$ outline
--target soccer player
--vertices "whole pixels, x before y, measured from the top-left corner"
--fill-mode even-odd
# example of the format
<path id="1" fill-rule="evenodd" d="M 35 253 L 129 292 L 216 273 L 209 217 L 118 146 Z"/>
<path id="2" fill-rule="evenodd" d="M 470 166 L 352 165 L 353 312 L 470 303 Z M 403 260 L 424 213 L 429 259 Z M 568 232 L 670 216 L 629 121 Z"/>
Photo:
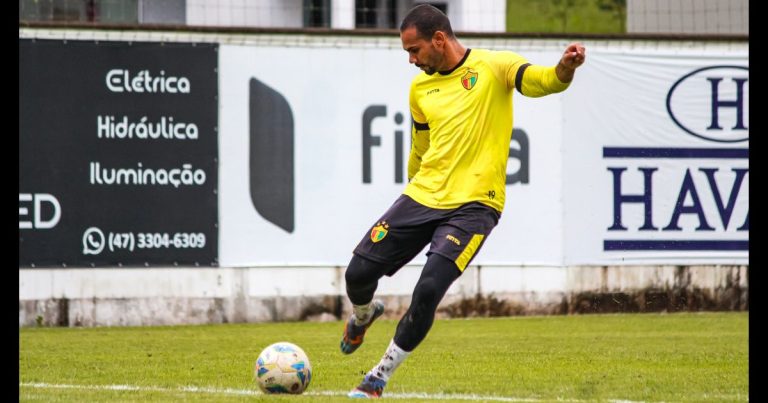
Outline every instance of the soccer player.
<path id="1" fill-rule="evenodd" d="M 384 303 L 373 299 L 380 277 L 393 275 L 429 244 L 428 258 L 413 292 L 410 306 L 398 324 L 395 334 L 380 362 L 369 371 L 359 385 L 349 393 L 349 397 L 378 398 L 395 370 L 426 336 L 433 323 L 437 306 L 450 286 L 462 273 L 480 249 L 499 219 L 504 206 L 506 167 L 513 124 L 512 95 L 515 90 L 528 97 L 538 97 L 566 90 L 573 78 L 575 69 L 585 61 L 585 48 L 579 43 L 570 43 L 556 66 L 532 65 L 515 52 L 465 48 L 454 35 L 449 20 L 438 8 L 422 3 L 408 12 L 400 27 L 400 37 L 410 62 L 424 71 L 413 79 L 410 89 L 410 108 L 413 120 L 412 145 L 408 163 L 408 183 L 404 192 L 380 218 L 357 246 L 345 274 L 347 294 L 353 306 L 353 312 L 345 326 L 340 346 L 342 353 L 350 354 L 360 347 L 367 329 L 384 311 Z"/>

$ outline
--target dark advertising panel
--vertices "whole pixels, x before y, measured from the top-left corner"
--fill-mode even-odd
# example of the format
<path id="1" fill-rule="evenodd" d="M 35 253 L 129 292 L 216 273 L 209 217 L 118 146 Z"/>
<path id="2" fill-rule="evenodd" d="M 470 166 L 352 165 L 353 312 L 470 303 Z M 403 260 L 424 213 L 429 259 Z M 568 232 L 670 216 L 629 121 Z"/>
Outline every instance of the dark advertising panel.
<path id="1" fill-rule="evenodd" d="M 217 265 L 218 248 L 217 207 L 217 44 L 111 42 L 44 40 L 19 40 L 19 267 L 190 266 Z"/>

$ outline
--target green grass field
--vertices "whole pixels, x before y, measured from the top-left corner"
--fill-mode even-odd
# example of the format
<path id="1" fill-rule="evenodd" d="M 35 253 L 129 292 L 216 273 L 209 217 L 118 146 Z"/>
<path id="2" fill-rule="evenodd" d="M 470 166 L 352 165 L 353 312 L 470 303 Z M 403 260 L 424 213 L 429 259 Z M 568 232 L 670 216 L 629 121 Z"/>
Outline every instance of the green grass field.
<path id="1" fill-rule="evenodd" d="M 526 33 L 536 32 L 553 33 L 599 33 L 603 34 L 616 33 L 625 33 L 626 29 L 623 22 L 625 17 L 618 17 L 615 13 L 599 9 L 597 0 L 507 0 L 507 15 L 506 22 L 507 32 Z"/>
<path id="2" fill-rule="evenodd" d="M 541 402 L 634 401 L 657 402 L 748 401 L 748 312 L 726 313 L 628 314 L 437 320 L 426 340 L 414 351 L 390 381 L 383 397 L 407 401 L 512 401 Z M 348 357 L 337 350 L 343 323 L 285 323 L 129 328 L 23 328 L 19 330 L 19 401 L 310 401 L 348 401 L 345 395 L 379 359 L 394 332 L 397 321 L 380 320 L 369 330 L 364 346 Z M 262 395 L 253 381 L 253 363 L 263 347 L 279 340 L 292 341 L 305 349 L 313 367 L 313 380 L 303 396 Z"/>

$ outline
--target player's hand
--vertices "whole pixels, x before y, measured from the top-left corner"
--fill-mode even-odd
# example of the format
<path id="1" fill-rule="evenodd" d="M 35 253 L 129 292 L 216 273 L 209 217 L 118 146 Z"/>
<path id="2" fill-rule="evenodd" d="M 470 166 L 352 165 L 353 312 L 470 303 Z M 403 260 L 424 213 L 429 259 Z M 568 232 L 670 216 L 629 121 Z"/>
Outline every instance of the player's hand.
<path id="1" fill-rule="evenodd" d="M 585 48 L 582 44 L 578 42 L 573 43 L 569 44 L 565 50 L 561 59 L 560 64 L 567 69 L 574 70 L 585 62 Z"/>

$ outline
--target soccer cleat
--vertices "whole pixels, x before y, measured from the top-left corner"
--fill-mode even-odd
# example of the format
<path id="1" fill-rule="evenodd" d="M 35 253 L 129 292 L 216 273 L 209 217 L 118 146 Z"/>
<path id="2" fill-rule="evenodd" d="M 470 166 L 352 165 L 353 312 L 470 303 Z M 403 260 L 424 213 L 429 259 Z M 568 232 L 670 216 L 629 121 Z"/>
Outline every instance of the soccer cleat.
<path id="1" fill-rule="evenodd" d="M 370 374 L 367 374 L 361 384 L 348 393 L 348 397 L 353 398 L 368 398 L 366 399 L 380 398 L 386 385 L 386 381 Z"/>
<path id="2" fill-rule="evenodd" d="M 384 305 L 382 301 L 378 300 L 373 302 L 373 314 L 367 324 L 363 325 L 355 325 L 355 315 L 351 315 L 345 325 L 343 336 L 340 345 L 341 352 L 345 354 L 351 354 L 362 345 L 364 336 L 367 330 L 376 319 L 384 313 Z"/>

